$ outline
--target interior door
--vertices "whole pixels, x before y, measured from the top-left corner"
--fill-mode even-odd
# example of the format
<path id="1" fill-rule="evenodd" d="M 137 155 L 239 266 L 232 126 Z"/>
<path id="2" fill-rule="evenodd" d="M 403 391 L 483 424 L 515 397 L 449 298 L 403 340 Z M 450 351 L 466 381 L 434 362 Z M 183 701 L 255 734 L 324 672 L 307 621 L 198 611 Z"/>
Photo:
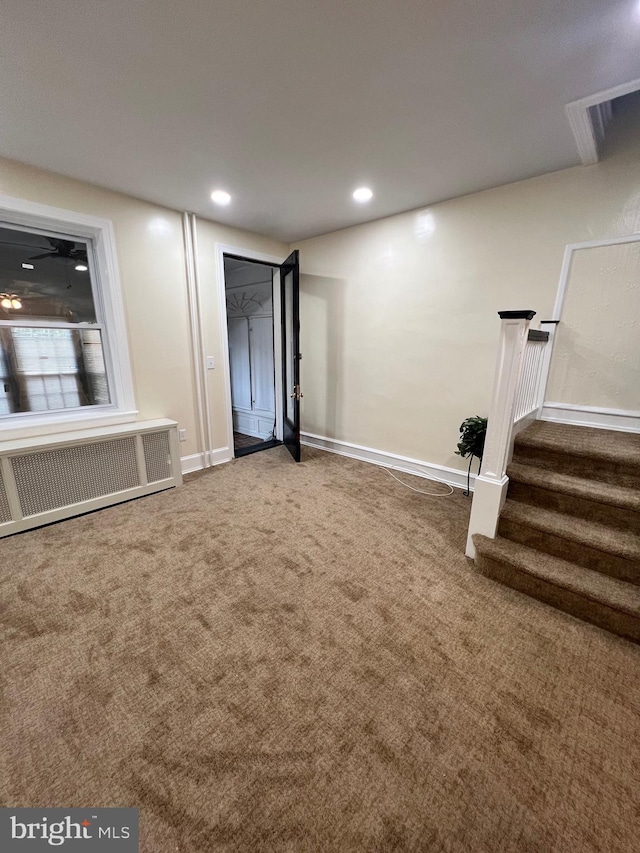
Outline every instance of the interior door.
<path id="1" fill-rule="evenodd" d="M 300 388 L 299 315 L 299 253 L 296 249 L 281 266 L 282 341 L 283 351 L 283 370 L 284 374 L 283 389 L 284 396 L 283 405 L 283 440 L 296 462 L 300 461 L 301 456 L 300 439 L 300 400 L 302 396 Z"/>

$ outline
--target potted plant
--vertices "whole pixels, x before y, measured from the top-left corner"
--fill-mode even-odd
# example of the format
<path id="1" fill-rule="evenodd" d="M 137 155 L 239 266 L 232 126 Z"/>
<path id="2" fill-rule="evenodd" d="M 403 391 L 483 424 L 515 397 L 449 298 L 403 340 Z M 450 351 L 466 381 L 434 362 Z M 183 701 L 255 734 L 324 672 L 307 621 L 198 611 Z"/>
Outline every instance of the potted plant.
<path id="1" fill-rule="evenodd" d="M 486 436 L 487 426 L 487 418 L 483 418 L 479 416 L 470 417 L 463 421 L 459 428 L 460 434 L 460 438 L 458 442 L 456 454 L 464 458 L 468 456 L 470 457 L 469 465 L 467 475 L 467 489 L 463 494 L 467 497 L 470 493 L 470 471 L 473 458 L 477 457 L 481 463 Z"/>

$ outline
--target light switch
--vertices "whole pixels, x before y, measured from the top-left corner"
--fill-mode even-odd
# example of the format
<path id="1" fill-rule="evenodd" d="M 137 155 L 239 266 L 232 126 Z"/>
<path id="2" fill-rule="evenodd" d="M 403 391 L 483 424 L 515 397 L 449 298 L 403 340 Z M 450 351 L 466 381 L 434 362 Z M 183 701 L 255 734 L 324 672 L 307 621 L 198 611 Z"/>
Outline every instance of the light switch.
<path id="1" fill-rule="evenodd" d="M 206 368 L 209 370 L 215 369 L 215 360 L 213 356 L 209 356 L 207 357 L 206 358 Z"/>

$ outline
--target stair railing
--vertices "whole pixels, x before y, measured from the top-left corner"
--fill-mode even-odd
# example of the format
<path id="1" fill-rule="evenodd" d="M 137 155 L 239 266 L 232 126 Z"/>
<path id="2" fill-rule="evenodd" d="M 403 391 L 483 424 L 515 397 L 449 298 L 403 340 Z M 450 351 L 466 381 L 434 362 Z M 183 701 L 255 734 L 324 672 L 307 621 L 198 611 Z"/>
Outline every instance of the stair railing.
<path id="1" fill-rule="evenodd" d="M 550 361 L 550 332 L 529 329 L 530 323 L 535 314 L 534 310 L 498 311 L 501 321 L 500 339 L 484 451 L 480 471 L 476 479 L 465 555 L 475 558 L 475 549 L 472 538 L 473 534 L 480 533 L 490 538 L 495 538 L 500 513 L 506 499 L 508 480 L 506 469 L 511 459 L 515 434 L 538 417 L 542 405 Z"/>
<path id="2" fill-rule="evenodd" d="M 537 413 L 540 405 L 540 398 L 541 382 L 549 338 L 549 332 L 540 330 L 529 329 L 523 354 L 520 378 L 516 391 L 513 421 L 515 432 L 519 431 L 518 427 L 531 420 L 531 416 Z"/>

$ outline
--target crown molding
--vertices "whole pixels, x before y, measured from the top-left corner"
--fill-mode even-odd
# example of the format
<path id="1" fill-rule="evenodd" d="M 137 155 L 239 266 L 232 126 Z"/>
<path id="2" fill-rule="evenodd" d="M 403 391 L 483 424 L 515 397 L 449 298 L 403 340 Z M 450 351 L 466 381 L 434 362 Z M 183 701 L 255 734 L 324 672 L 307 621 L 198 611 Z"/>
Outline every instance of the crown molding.
<path id="1" fill-rule="evenodd" d="M 593 165 L 599 161 L 599 143 L 604 137 L 604 125 L 610 116 L 609 103 L 615 99 L 631 93 L 640 90 L 640 78 L 569 103 L 564 108 L 574 136 L 581 161 L 583 165 Z M 595 117 L 591 110 L 596 107 L 595 113 Z"/>

